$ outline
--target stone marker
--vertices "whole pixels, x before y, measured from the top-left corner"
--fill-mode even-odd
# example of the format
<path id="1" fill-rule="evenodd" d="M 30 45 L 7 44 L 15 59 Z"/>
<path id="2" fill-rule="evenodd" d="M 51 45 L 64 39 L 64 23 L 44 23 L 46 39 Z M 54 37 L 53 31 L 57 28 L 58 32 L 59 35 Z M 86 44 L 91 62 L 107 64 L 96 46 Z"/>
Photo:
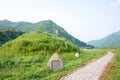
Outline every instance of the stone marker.
<path id="1" fill-rule="evenodd" d="M 50 60 L 49 60 L 47 65 L 50 69 L 55 70 L 63 69 L 64 67 L 64 63 L 60 56 L 57 54 L 59 53 L 55 53 L 51 56 Z"/>
<path id="2" fill-rule="evenodd" d="M 75 57 L 79 57 L 80 56 L 79 53 L 75 53 Z"/>

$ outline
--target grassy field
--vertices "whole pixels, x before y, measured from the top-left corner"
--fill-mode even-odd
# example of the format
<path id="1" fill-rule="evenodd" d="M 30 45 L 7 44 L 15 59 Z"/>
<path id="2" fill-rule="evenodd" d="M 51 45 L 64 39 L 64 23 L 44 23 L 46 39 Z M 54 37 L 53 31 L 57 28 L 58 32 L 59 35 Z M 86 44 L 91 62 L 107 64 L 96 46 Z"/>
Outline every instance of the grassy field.
<path id="1" fill-rule="evenodd" d="M 80 54 L 80 58 L 76 58 L 74 57 L 74 53 L 60 53 L 60 55 L 64 61 L 65 62 L 64 69 L 56 71 L 54 71 L 50 70 L 47 66 L 47 63 L 49 59 L 52 54 L 45 54 L 47 55 L 38 54 L 30 55 L 26 56 L 14 54 L 6 54 L 0 53 L 0 80 L 58 80 L 63 76 L 69 73 L 79 67 L 84 66 L 88 62 L 95 58 L 97 58 L 104 54 L 107 50 L 105 49 L 93 49 L 89 50 L 87 49 L 83 49 Z"/>
<path id="2" fill-rule="evenodd" d="M 112 61 L 107 68 L 104 74 L 106 74 L 100 79 L 103 80 L 120 80 L 120 49 L 109 49 L 109 51 L 111 51 L 115 53 L 115 56 Z"/>

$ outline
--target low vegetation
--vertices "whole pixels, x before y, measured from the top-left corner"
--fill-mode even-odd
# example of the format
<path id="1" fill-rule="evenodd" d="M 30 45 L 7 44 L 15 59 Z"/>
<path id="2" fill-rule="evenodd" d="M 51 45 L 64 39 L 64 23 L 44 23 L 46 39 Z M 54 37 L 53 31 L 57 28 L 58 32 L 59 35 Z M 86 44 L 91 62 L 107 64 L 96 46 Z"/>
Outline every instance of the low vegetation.
<path id="1" fill-rule="evenodd" d="M 115 56 L 112 61 L 107 68 L 106 72 L 105 70 L 105 75 L 102 75 L 104 76 L 100 79 L 103 80 L 120 80 L 120 49 L 118 48 L 112 48 L 114 49 L 109 49 L 107 50 L 111 51 L 115 53 Z"/>
<path id="2" fill-rule="evenodd" d="M 49 59 L 52 54 L 53 53 L 45 55 L 39 54 L 27 55 L 27 56 L 15 54 L 0 53 L 0 77 L 1 75 L 0 79 L 2 80 L 6 79 L 11 80 L 58 80 L 63 76 L 71 72 L 77 68 L 83 66 L 88 62 L 93 59 L 96 58 L 100 57 L 102 55 L 107 51 L 103 49 L 94 49 L 88 50 L 84 49 L 82 50 L 81 51 L 80 56 L 79 58 L 75 58 L 73 52 L 63 53 L 59 53 L 59 54 L 62 58 L 64 60 L 65 66 L 64 64 L 64 69 L 56 71 L 53 71 L 51 70 L 46 66 Z"/>
<path id="3" fill-rule="evenodd" d="M 42 53 L 46 55 L 45 53 L 49 54 L 50 53 L 57 52 L 55 51 L 60 52 L 79 52 L 80 50 L 79 48 L 64 38 L 61 38 L 51 34 L 39 31 L 37 31 L 33 32 L 24 34 L 16 39 L 12 41 L 10 41 L 4 45 L 2 46 L 0 50 L 3 52 L 7 53 L 11 53 L 18 54 L 18 53 L 23 55 L 38 54 L 42 54 Z"/>
<path id="4" fill-rule="evenodd" d="M 100 79 L 103 80 L 119 80 L 120 78 L 120 56 L 119 52 L 120 53 L 119 49 L 115 48 L 109 49 L 105 48 L 99 49 L 81 49 L 81 50 L 76 46 L 70 42 L 65 39 L 66 38 L 61 38 L 51 34 L 39 31 L 34 31 L 36 32 L 26 33 L 14 40 L 8 42 L 0 47 L 0 80 L 58 80 L 63 76 L 71 72 L 77 68 L 83 66 L 93 59 L 96 59 L 104 54 L 108 51 L 111 51 L 115 53 L 115 56 L 113 60 L 107 69 L 105 75 Z M 64 64 L 64 69 L 56 71 L 54 71 L 50 70 L 47 66 L 47 63 L 49 59 L 54 52 L 58 52 L 64 61 L 65 65 Z M 80 53 L 80 57 L 79 58 L 75 58 L 75 52 L 79 52 Z"/>

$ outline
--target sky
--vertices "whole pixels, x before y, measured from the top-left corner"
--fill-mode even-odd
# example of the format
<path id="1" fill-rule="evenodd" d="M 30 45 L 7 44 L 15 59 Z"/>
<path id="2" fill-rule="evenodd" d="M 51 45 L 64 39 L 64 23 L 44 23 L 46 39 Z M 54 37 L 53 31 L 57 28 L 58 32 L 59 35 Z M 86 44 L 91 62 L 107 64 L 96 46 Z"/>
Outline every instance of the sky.
<path id="1" fill-rule="evenodd" d="M 2 20 L 6 19 L 14 22 L 21 21 L 26 21 L 34 23 L 44 20 L 51 20 L 57 24 L 65 29 L 68 33 L 82 41 L 87 42 L 93 40 L 99 39 L 104 37 L 114 32 L 119 31 L 120 31 L 120 0 L 0 0 L 0 20 Z"/>

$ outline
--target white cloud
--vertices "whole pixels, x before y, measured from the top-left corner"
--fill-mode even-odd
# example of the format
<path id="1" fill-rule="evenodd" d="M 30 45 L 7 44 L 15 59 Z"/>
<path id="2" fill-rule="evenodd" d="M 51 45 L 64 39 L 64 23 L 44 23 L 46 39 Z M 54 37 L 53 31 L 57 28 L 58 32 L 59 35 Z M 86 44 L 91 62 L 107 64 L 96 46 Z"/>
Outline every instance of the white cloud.
<path id="1" fill-rule="evenodd" d="M 113 4 L 115 6 L 120 6 L 120 0 L 116 0 Z"/>

